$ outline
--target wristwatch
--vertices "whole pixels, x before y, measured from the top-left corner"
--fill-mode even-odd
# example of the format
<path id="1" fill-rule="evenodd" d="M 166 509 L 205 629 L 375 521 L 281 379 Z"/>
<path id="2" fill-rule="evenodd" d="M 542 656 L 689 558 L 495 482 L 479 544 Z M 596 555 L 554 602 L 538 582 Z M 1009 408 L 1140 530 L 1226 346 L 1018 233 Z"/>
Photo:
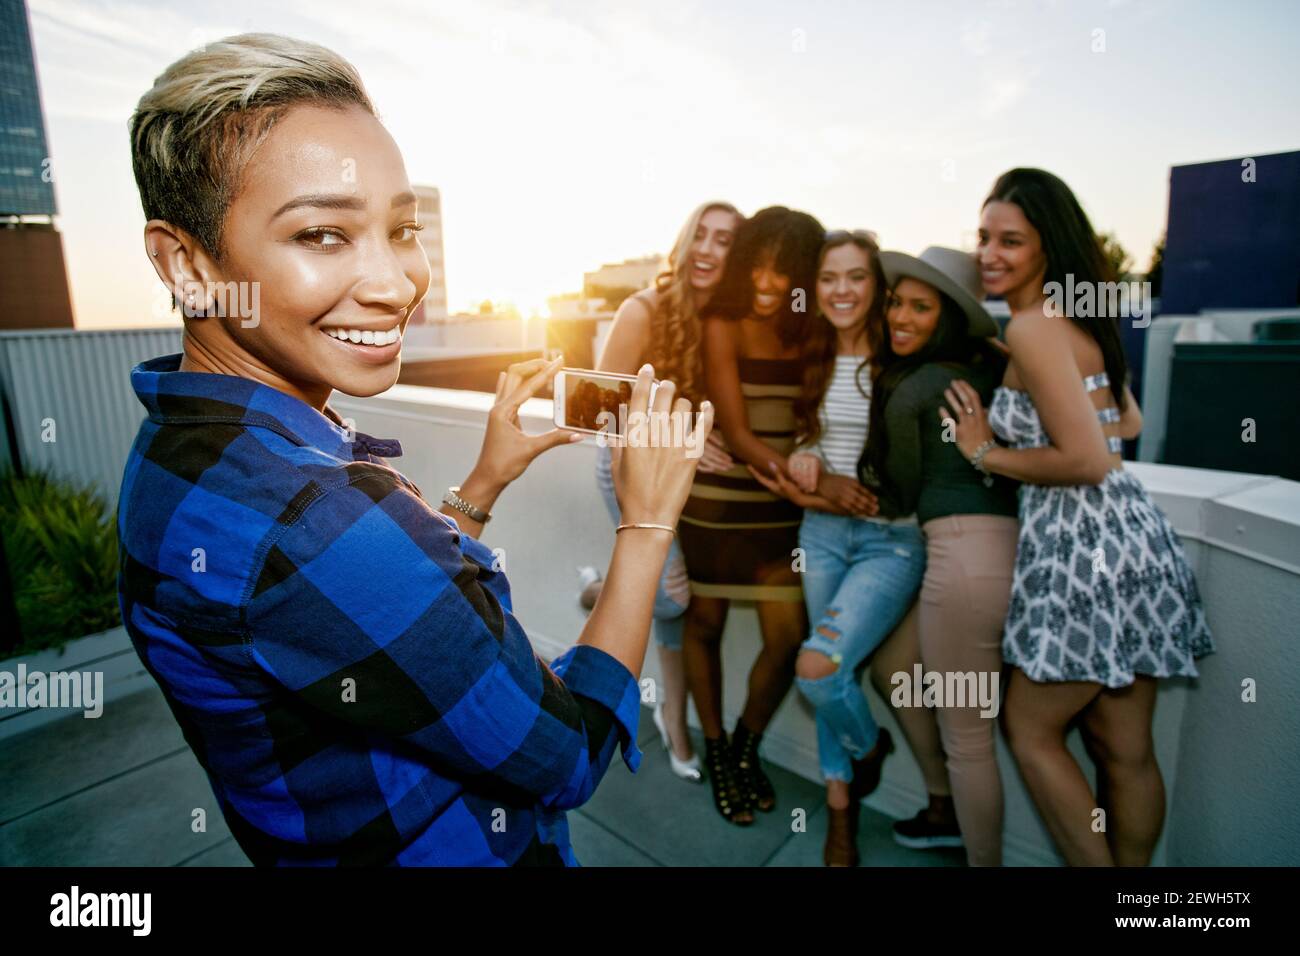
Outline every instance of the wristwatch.
<path id="1" fill-rule="evenodd" d="M 460 486 L 450 486 L 442 499 L 442 502 L 461 512 L 473 520 L 485 525 L 491 518 L 491 514 L 480 509 L 459 496 Z"/>

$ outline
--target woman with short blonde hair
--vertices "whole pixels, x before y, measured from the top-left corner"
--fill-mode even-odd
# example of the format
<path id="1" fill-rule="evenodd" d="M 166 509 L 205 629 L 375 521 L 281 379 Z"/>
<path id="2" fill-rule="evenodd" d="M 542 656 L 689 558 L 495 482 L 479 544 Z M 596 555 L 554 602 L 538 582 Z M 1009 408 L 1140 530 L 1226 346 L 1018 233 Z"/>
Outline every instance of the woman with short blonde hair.
<path id="1" fill-rule="evenodd" d="M 625 525 L 616 540 L 607 586 L 573 647 L 548 665 L 538 658 L 512 609 L 510 584 L 491 550 L 477 540 L 499 495 L 540 453 L 579 437 L 559 429 L 528 436 L 517 425 L 518 407 L 551 383 L 559 362 L 520 362 L 503 373 L 476 465 L 461 485 L 448 488 L 439 511 L 388 461 L 402 454 L 398 441 L 372 438 L 346 425 L 328 404 L 333 391 L 372 397 L 397 382 L 403 333 L 429 286 L 429 265 L 417 239 L 417 203 L 397 144 L 381 124 L 354 68 L 328 49 L 282 37 L 251 33 L 211 44 L 172 64 L 142 98 L 130 126 L 134 168 L 146 217 L 145 249 L 159 277 L 184 302 L 184 353 L 144 361 L 130 373 L 146 415 L 129 456 L 119 498 L 120 600 L 124 625 L 201 763 L 236 841 L 255 863 L 267 865 L 576 865 L 563 812 L 589 800 L 620 746 L 630 770 L 638 768 L 639 689 L 655 586 L 696 467 L 683 448 L 630 446 L 618 465 Z M 650 398 L 653 368 L 641 368 L 629 401 L 632 414 L 690 414 L 667 381 Z M 211 293 L 231 286 L 258 290 L 252 315 L 232 315 Z M 706 404 L 686 449 L 706 440 L 713 414 Z"/>

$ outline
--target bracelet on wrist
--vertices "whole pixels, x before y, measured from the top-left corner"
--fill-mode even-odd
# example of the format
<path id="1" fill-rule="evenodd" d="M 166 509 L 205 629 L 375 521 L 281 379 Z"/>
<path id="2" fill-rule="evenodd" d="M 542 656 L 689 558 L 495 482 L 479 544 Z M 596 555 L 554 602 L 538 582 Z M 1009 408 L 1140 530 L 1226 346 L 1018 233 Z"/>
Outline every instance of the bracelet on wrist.
<path id="1" fill-rule="evenodd" d="M 464 514 L 472 520 L 484 524 L 491 520 L 491 514 L 481 509 L 464 499 L 458 493 L 461 486 L 451 486 L 442 499 L 443 503 Z"/>
<path id="2" fill-rule="evenodd" d="M 986 487 L 993 485 L 993 477 L 984 465 L 984 458 L 990 450 L 997 446 L 996 440 L 988 439 L 980 444 L 971 455 L 969 461 L 974 468 L 983 475 L 983 482 Z"/>
<path id="3" fill-rule="evenodd" d="M 653 523 L 625 523 L 617 526 L 616 533 L 621 532 L 627 529 L 647 529 L 666 530 L 675 536 L 675 528 L 669 525 Z"/>

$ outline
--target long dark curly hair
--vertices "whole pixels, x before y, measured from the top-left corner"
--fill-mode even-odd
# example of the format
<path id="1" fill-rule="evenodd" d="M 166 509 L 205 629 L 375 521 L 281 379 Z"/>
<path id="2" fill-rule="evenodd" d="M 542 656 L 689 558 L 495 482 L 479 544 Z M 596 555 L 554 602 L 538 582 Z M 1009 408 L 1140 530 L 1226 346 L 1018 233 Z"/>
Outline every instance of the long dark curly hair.
<path id="1" fill-rule="evenodd" d="M 804 339 L 815 307 L 815 280 L 824 229 L 816 217 L 778 205 L 760 210 L 740 224 L 721 281 L 706 310 L 705 316 L 740 319 L 752 314 L 755 291 L 752 276 L 754 268 L 770 258 L 773 269 L 790 280 L 789 294 L 775 318 L 777 335 L 784 348 L 791 348 Z"/>

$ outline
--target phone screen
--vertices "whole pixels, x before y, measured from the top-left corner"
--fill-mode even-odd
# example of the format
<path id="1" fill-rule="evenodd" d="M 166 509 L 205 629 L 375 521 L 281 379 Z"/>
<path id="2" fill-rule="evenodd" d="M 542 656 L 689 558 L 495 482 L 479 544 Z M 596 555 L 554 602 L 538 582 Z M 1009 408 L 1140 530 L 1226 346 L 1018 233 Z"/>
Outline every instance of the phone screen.
<path id="1" fill-rule="evenodd" d="M 621 435 L 632 393 L 633 380 L 586 370 L 565 369 L 563 403 L 564 427 L 603 432 L 613 435 Z"/>

